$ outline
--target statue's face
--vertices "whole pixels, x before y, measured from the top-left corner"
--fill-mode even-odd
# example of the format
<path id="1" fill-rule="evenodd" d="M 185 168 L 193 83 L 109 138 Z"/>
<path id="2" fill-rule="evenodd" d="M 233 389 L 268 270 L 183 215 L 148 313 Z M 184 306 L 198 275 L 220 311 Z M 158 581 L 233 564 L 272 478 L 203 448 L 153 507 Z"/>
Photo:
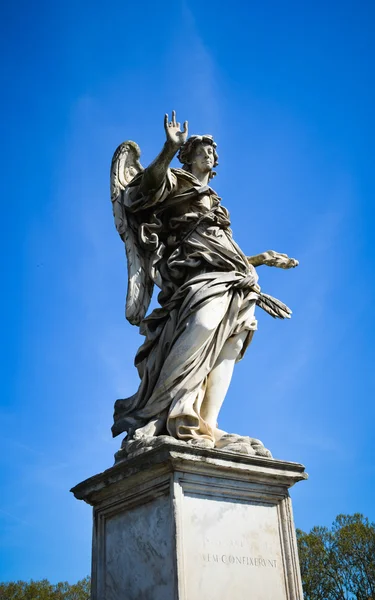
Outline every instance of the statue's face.
<path id="1" fill-rule="evenodd" d="M 205 143 L 201 143 L 196 146 L 192 159 L 192 165 L 193 169 L 198 171 L 202 173 L 206 173 L 211 171 L 214 165 L 215 160 L 214 157 L 214 149 L 212 145 Z"/>

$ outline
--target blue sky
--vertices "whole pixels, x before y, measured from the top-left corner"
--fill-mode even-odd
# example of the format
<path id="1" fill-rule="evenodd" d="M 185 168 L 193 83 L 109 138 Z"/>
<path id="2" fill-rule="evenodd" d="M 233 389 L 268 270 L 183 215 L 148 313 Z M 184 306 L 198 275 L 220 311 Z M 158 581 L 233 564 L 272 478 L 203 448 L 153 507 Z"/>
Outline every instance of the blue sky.
<path id="1" fill-rule="evenodd" d="M 89 574 L 91 545 L 91 510 L 68 493 L 71 486 L 111 465 L 120 440 L 109 436 L 114 399 L 134 393 L 138 382 L 132 359 L 142 338 L 124 319 L 126 271 L 123 247 L 112 222 L 108 175 L 112 153 L 120 142 L 132 138 L 141 146 L 144 166 L 152 160 L 164 142 L 163 115 L 175 107 L 180 121 L 189 120 L 190 133 L 212 133 L 217 141 L 220 161 L 214 185 L 231 214 L 235 238 L 248 255 L 272 248 L 300 259 L 300 268 L 290 271 L 259 268 L 261 288 L 285 301 L 294 311 L 291 322 L 277 322 L 259 313 L 259 330 L 243 361 L 238 366 L 220 418 L 221 428 L 261 438 L 277 458 L 304 463 L 311 478 L 291 489 L 296 525 L 306 530 L 316 524 L 329 525 L 338 513 L 362 512 L 375 521 L 374 482 L 374 256 L 372 239 L 374 210 L 374 43 L 373 39 L 374 5 L 370 2 L 231 1 L 100 2 L 58 1 L 6 3 L 2 20 L 3 70 L 2 114 L 4 118 L 1 159 L 4 168 L 2 233 L 3 285 L 1 297 L 4 338 L 1 350 L 0 457 L 0 580 L 39 578 L 74 581 Z"/>

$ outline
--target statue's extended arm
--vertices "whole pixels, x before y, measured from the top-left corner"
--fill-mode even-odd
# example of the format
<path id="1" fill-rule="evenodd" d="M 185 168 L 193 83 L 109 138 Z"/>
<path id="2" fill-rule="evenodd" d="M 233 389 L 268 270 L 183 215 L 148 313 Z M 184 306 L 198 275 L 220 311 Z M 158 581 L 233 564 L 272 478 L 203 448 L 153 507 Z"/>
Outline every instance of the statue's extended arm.
<path id="1" fill-rule="evenodd" d="M 168 114 L 165 115 L 164 120 L 164 126 L 167 138 L 162 150 L 155 160 L 145 169 L 143 176 L 142 188 L 145 190 L 151 190 L 160 186 L 167 173 L 170 163 L 181 146 L 185 143 L 188 133 L 188 125 L 187 121 L 184 122 L 182 131 L 180 128 L 180 123 L 176 121 L 176 115 L 175 111 L 172 111 L 172 120 L 168 123 Z"/>
<path id="2" fill-rule="evenodd" d="M 286 269 L 293 268 L 299 265 L 299 261 L 293 258 L 288 257 L 288 255 L 280 253 L 271 250 L 254 256 L 247 257 L 249 263 L 255 267 L 263 265 L 271 266 Z"/>

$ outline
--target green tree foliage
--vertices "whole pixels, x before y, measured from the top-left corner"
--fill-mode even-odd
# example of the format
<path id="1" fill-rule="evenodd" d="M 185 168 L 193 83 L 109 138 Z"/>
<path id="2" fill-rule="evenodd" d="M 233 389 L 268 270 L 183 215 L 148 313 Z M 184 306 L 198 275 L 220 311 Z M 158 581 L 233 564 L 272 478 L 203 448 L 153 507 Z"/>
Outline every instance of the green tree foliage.
<path id="1" fill-rule="evenodd" d="M 353 515 L 339 515 L 335 520 L 331 528 L 321 527 L 314 527 L 309 534 L 297 529 L 297 536 L 301 571 L 305 600 L 375 600 L 375 523 L 371 523 L 361 514 L 357 513 Z"/>
<path id="2" fill-rule="evenodd" d="M 60 582 L 54 585 L 47 580 L 25 582 L 21 581 L 5 583 L 0 583 L 0 600 L 90 600 L 90 578 L 88 577 L 79 581 L 75 584 L 71 585 L 67 582 Z"/>

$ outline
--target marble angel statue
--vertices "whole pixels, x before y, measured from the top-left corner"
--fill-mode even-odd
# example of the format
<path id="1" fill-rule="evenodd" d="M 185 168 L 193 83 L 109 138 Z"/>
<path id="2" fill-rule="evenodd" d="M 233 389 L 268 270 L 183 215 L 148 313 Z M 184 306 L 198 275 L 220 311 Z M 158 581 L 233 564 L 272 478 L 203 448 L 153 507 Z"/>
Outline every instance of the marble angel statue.
<path id="1" fill-rule="evenodd" d="M 288 269 L 298 265 L 298 261 L 273 250 L 248 258 L 232 238 L 229 213 L 210 184 L 218 162 L 216 144 L 210 135 L 188 137 L 188 122 L 181 128 L 173 110 L 171 120 L 165 115 L 164 123 L 166 141 L 158 157 L 144 170 L 140 163 L 140 148 L 130 140 L 120 145 L 114 155 L 111 168 L 111 196 L 116 227 L 125 244 L 128 264 L 128 290 L 126 304 L 126 316 L 129 322 L 140 327 L 140 332 L 145 338 L 136 355 L 135 362 L 140 378 L 139 389 L 132 397 L 115 401 L 113 436 L 127 432 L 126 441 L 148 439 L 155 436 L 168 435 L 179 440 L 209 448 L 222 448 L 266 456 L 271 456 L 258 439 L 228 433 L 218 428 L 218 416 L 230 383 L 235 363 L 243 357 L 257 327 L 254 311 L 257 305 L 276 318 L 290 318 L 291 310 L 278 300 L 261 292 L 255 267 L 266 265 Z M 155 285 L 160 289 L 158 300 L 160 306 L 146 316 Z M 183 168 L 171 168 L 170 164 L 176 154 Z"/>

